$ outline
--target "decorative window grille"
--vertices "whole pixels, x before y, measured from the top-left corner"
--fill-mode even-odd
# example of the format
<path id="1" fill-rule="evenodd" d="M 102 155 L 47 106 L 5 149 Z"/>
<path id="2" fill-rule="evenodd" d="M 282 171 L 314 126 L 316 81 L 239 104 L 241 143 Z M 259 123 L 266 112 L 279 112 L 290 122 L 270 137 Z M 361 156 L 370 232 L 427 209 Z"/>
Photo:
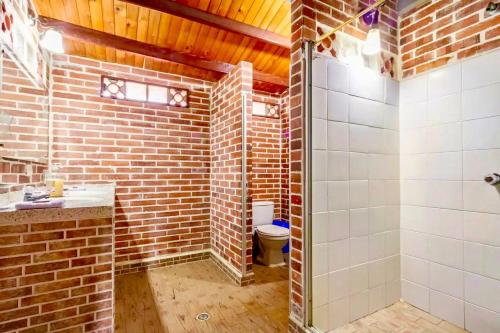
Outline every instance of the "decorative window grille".
<path id="1" fill-rule="evenodd" d="M 185 108 L 189 106 L 189 91 L 185 89 L 154 85 L 130 80 L 126 80 L 107 76 L 102 76 L 101 95 L 103 97 L 122 100 L 127 100 L 152 103 L 162 104 L 170 106 L 181 107 Z"/>
<path id="2" fill-rule="evenodd" d="M 273 118 L 279 118 L 279 106 L 274 104 L 259 102 L 253 102 L 252 110 L 252 114 L 256 116 L 259 116 Z"/>

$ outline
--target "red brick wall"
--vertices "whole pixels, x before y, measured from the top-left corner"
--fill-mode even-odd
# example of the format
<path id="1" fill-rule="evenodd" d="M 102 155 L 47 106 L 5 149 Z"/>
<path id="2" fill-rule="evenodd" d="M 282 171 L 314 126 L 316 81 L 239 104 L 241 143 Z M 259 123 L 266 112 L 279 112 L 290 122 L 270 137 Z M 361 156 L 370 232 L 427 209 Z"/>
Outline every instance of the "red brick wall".
<path id="1" fill-rule="evenodd" d="M 54 61 L 53 73 L 54 79 L 53 99 L 54 125 L 54 162 L 63 164 L 62 173 L 67 173 L 69 181 L 116 181 L 116 201 L 115 238 L 117 270 L 127 263 L 198 250 L 208 249 L 210 245 L 210 202 L 209 181 L 210 161 L 209 138 L 209 89 L 211 84 L 203 81 L 125 66 L 111 64 L 70 56 L 57 56 Z M 177 108 L 156 104 L 114 100 L 100 97 L 100 86 L 101 74 L 158 84 L 190 89 L 190 108 Z"/>
<path id="2" fill-rule="evenodd" d="M 46 164 L 42 163 L 19 159 L 4 157 L 0 159 L 0 183 L 13 184 L 40 184 L 43 180 L 43 173 L 47 168 Z"/>
<path id="3" fill-rule="evenodd" d="M 280 99 L 280 106 L 281 128 L 281 218 L 285 220 L 289 221 L 289 143 L 290 132 L 289 127 L 289 95 L 287 90 L 281 94 Z"/>
<path id="4" fill-rule="evenodd" d="M 25 332 L 24 329 L 31 328 L 30 332 L 51 332 L 66 329 L 72 332 L 113 332 L 112 306 L 113 300 L 112 218 L 99 218 L 90 220 L 74 220 L 55 222 L 40 222 L 20 223 L 0 226 L 0 332 Z"/>
<path id="5" fill-rule="evenodd" d="M 5 55 L 3 63 L 2 83 L 0 91 L 0 111 L 4 112 L 11 116 L 13 120 L 9 128 L 9 133 L 5 135 L 0 135 L 0 143 L 4 143 L 4 148 L 0 147 L 0 156 L 4 156 L 26 158 L 46 161 L 48 150 L 48 101 L 47 92 L 43 89 L 36 88 L 26 76 L 17 68 L 16 64 Z"/>
<path id="6" fill-rule="evenodd" d="M 443 0 L 429 0 L 413 8 L 401 15 L 399 22 L 400 34 L 400 52 L 402 61 L 403 77 L 408 77 L 435 68 L 443 66 L 448 63 L 478 54 L 482 52 L 500 47 L 500 16 L 496 15 L 485 18 L 485 9 L 490 0 L 463 1 Z"/>
<path id="7" fill-rule="evenodd" d="M 282 141 L 281 118 L 274 118 L 258 116 L 252 116 L 251 126 L 253 133 L 252 144 L 252 161 L 253 165 L 252 172 L 252 190 L 253 200 L 274 202 L 274 219 L 281 219 L 281 149 Z M 253 101 L 272 104 L 276 105 L 280 105 L 280 96 L 266 94 L 258 92 L 254 92 L 253 97 Z"/>
<path id="8" fill-rule="evenodd" d="M 241 63 L 214 85 L 211 94 L 210 148 L 212 154 L 211 159 L 211 241 L 212 249 L 238 271 L 242 272 L 242 243 L 244 230 L 241 213 L 242 207 L 242 94 L 247 95 L 247 105 L 251 107 L 247 111 L 248 126 L 247 131 L 248 139 L 246 147 L 250 148 L 252 143 L 251 120 L 252 80 L 252 67 L 250 63 Z M 252 259 L 251 254 L 251 205 L 252 199 L 250 194 L 247 203 L 247 248 L 246 255 L 247 271 L 251 270 Z M 252 169 L 251 150 L 249 150 L 247 156 L 247 173 L 250 178 Z M 249 179 L 249 189 L 253 188 Z"/>

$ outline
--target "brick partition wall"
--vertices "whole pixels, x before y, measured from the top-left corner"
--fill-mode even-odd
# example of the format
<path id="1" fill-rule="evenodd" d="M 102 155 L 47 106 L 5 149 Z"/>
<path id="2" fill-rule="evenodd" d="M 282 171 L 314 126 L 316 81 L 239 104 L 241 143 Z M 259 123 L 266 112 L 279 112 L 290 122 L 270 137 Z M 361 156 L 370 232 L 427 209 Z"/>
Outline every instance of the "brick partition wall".
<path id="1" fill-rule="evenodd" d="M 242 62 L 213 86 L 211 94 L 210 148 L 211 152 L 211 242 L 212 250 L 238 273 L 243 274 L 242 242 L 244 230 L 246 229 L 246 270 L 250 275 L 252 261 L 251 190 L 247 202 L 247 214 L 246 227 L 242 223 L 242 115 L 242 94 L 246 95 L 247 103 L 247 133 L 248 137 L 247 144 L 247 174 L 250 190 L 252 186 L 251 177 L 252 167 L 251 152 L 252 138 L 251 120 L 252 84 L 252 67 L 250 63 Z"/>
<path id="2" fill-rule="evenodd" d="M 281 138 L 281 195 L 281 218 L 285 220 L 289 221 L 289 149 L 290 140 L 289 119 L 289 97 L 288 90 L 287 90 L 281 94 L 280 99 Z"/>
<path id="3" fill-rule="evenodd" d="M 89 217 L 85 219 L 56 221 L 34 221 L 4 225 L 0 225 L 0 332 L 56 332 L 113 332 L 113 229 L 112 218 L 103 217 L 99 219 L 95 211 L 93 219 Z"/>
<path id="4" fill-rule="evenodd" d="M 280 109 L 280 118 L 275 118 L 252 115 L 251 127 L 253 132 L 252 145 L 252 168 L 252 192 L 253 200 L 264 201 L 272 201 L 274 204 L 274 219 L 281 219 L 281 192 L 282 188 L 281 181 L 281 151 L 282 147 L 281 108 Z M 253 97 L 253 101 L 271 104 L 281 106 L 280 96 L 272 95 L 254 91 Z"/>
<path id="5" fill-rule="evenodd" d="M 449 63 L 500 47 L 500 15 L 485 17 L 485 10 L 488 0 L 465 1 L 441 0 L 427 0 L 402 14 L 399 20 L 400 40 L 400 53 L 402 61 L 403 77 L 407 77 L 427 71 L 431 69 L 443 66 Z"/>
<path id="6" fill-rule="evenodd" d="M 63 164 L 61 172 L 68 175 L 68 180 L 73 182 L 92 181 L 116 181 L 115 242 L 117 271 L 126 272 L 130 268 L 145 267 L 144 262 L 155 265 L 173 255 L 192 254 L 208 250 L 210 246 L 210 200 L 209 183 L 210 161 L 209 138 L 209 92 L 211 83 L 189 78 L 71 56 L 62 55 L 54 58 L 53 74 L 54 150 L 54 162 Z M 101 74 L 138 81 L 190 89 L 190 108 L 178 108 L 157 104 L 126 101 L 100 97 Z"/>

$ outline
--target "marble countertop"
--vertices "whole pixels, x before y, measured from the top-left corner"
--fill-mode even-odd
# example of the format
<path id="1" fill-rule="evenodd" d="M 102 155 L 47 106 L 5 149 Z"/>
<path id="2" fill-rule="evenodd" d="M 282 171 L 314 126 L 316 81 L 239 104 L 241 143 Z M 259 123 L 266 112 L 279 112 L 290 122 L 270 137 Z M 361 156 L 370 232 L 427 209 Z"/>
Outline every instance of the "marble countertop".
<path id="1" fill-rule="evenodd" d="M 93 184 L 69 185 L 67 191 L 65 186 L 64 196 L 60 199 L 64 199 L 64 206 L 61 208 L 49 208 L 41 209 L 15 210 L 15 203 L 22 200 L 22 193 L 15 192 L 7 194 L 5 197 L 1 198 L 2 206 L 7 208 L 0 211 L 0 225 L 16 223 L 24 223 L 32 221 L 40 222 L 44 222 L 68 220 L 113 217 L 114 206 L 115 186 L 112 182 L 104 184 Z"/>

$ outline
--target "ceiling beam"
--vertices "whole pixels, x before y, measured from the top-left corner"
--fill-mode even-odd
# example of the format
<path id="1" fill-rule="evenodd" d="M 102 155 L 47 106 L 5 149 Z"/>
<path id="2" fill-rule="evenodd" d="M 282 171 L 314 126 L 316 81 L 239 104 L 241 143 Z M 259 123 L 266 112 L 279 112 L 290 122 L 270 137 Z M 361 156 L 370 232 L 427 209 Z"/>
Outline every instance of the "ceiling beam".
<path id="1" fill-rule="evenodd" d="M 164 13 L 179 17 L 202 24 L 250 37 L 285 48 L 290 49 L 291 43 L 290 38 L 247 24 L 203 11 L 198 9 L 169 0 L 123 0 L 126 2 L 151 9 Z"/>
<path id="2" fill-rule="evenodd" d="M 185 65 L 204 70 L 227 74 L 234 68 L 233 64 L 212 60 L 202 58 L 178 52 L 170 49 L 147 43 L 88 28 L 48 17 L 40 16 L 39 19 L 40 23 L 43 28 L 52 28 L 60 32 L 66 37 L 71 39 L 103 46 L 110 47 L 137 54 Z M 260 81 L 286 87 L 288 86 L 288 80 L 271 74 L 254 70 L 254 80 Z"/>

